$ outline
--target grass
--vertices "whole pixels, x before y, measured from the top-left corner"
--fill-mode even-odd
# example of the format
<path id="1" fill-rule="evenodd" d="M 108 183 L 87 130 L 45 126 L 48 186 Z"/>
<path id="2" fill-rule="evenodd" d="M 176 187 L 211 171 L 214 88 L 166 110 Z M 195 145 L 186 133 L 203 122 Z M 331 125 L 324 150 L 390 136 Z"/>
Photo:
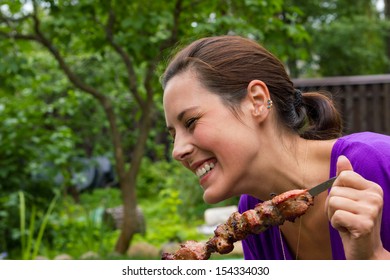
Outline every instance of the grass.
<path id="1" fill-rule="evenodd" d="M 35 224 L 37 213 L 35 205 L 32 206 L 32 211 L 29 222 L 29 228 L 30 229 L 26 230 L 26 206 L 24 192 L 18 191 L 19 201 L 20 223 L 21 239 L 21 243 L 22 259 L 24 260 L 35 259 L 38 254 L 39 249 L 41 244 L 44 232 L 48 222 L 50 216 L 53 210 L 59 195 L 55 195 L 42 219 L 39 229 L 38 234 L 34 240 L 34 234 Z"/>

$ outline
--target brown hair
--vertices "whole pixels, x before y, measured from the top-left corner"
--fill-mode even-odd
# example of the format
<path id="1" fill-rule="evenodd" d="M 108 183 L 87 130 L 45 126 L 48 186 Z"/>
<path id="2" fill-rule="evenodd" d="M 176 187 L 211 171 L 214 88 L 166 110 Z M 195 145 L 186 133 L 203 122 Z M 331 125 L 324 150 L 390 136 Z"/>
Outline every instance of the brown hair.
<path id="1" fill-rule="evenodd" d="M 341 136 L 342 127 L 340 115 L 337 111 L 331 99 L 326 95 L 316 92 L 302 94 L 295 89 L 282 63 L 266 49 L 252 40 L 236 36 L 217 36 L 200 39 L 192 43 L 177 53 L 168 66 L 162 78 L 163 89 L 171 78 L 189 69 L 194 70 L 201 83 L 212 92 L 220 96 L 225 103 L 236 111 L 247 93 L 247 87 L 250 81 L 257 79 L 263 81 L 267 86 L 279 119 L 284 126 L 294 131 L 304 138 L 309 139 L 333 139 Z"/>

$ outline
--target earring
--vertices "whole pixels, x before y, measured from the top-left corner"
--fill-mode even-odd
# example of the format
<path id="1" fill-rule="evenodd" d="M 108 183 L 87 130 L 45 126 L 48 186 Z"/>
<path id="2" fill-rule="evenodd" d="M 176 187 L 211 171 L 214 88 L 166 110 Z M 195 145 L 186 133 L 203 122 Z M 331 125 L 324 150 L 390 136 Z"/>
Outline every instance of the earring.
<path id="1" fill-rule="evenodd" d="M 268 99 L 267 102 L 267 109 L 271 109 L 271 108 L 273 105 L 273 103 L 271 99 Z"/>

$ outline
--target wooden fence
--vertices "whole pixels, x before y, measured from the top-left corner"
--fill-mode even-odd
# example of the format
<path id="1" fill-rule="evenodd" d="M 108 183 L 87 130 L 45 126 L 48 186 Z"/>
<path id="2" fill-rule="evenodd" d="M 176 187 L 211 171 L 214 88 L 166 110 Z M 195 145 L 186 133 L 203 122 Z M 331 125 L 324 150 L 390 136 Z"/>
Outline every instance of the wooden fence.
<path id="1" fill-rule="evenodd" d="M 343 118 L 344 134 L 348 134 L 361 131 L 371 131 L 390 135 L 390 74 L 383 75 L 354 76 L 308 79 L 293 79 L 295 87 L 300 89 L 303 92 L 321 90 L 325 90 L 331 93 L 338 109 L 341 113 Z"/>

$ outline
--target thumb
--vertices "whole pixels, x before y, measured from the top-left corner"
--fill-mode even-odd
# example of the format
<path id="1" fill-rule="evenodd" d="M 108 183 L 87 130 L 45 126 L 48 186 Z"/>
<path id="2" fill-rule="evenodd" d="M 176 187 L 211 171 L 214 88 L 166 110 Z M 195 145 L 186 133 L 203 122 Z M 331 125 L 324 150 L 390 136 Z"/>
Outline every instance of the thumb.
<path id="1" fill-rule="evenodd" d="M 348 158 L 342 155 L 338 157 L 337 164 L 337 171 L 336 173 L 338 177 L 342 171 L 353 171 L 353 168 Z"/>

